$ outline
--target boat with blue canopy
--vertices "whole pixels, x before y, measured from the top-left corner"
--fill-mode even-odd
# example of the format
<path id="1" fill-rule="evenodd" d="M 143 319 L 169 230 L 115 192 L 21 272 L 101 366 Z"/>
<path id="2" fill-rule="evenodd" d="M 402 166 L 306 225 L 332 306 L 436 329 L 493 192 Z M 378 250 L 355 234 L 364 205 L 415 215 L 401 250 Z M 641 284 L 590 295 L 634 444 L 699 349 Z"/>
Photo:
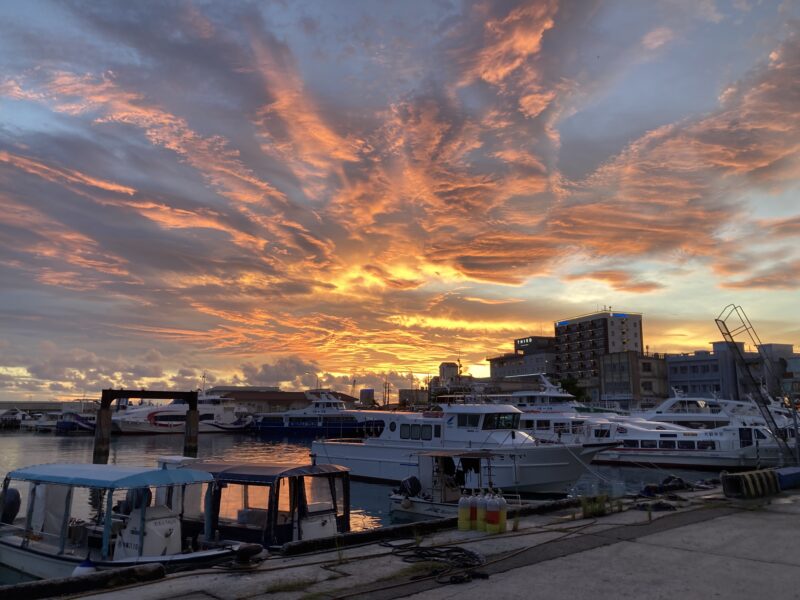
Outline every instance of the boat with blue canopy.
<path id="1" fill-rule="evenodd" d="M 107 569 L 155 562 L 163 564 L 168 571 L 216 564 L 232 558 L 238 549 L 235 545 L 200 544 L 197 537 L 186 536 L 185 524 L 190 518 L 203 513 L 203 486 L 208 494 L 214 476 L 205 471 L 189 469 L 172 470 L 147 467 L 94 464 L 44 464 L 13 470 L 6 475 L 0 494 L 0 563 L 35 577 L 46 578 L 70 576 L 81 565 L 94 569 Z"/>

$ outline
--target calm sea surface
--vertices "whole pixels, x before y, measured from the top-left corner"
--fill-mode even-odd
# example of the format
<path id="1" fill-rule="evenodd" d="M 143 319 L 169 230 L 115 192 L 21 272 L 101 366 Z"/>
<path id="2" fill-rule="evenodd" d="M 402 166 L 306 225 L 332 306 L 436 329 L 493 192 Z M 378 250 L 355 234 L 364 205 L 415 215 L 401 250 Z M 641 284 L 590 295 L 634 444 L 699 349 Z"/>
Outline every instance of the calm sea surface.
<path id="1" fill-rule="evenodd" d="M 91 463 L 94 439 L 91 435 L 57 436 L 53 434 L 0 431 L 0 476 L 16 468 L 45 463 Z M 251 435 L 219 434 L 201 435 L 199 439 L 198 457 L 231 461 L 285 463 L 309 462 L 310 443 L 259 438 Z M 709 477 L 714 473 L 621 467 L 593 466 L 577 483 L 573 492 L 579 494 L 636 492 L 645 484 L 658 482 L 670 474 L 680 476 L 690 482 Z M 155 466 L 159 456 L 182 454 L 183 434 L 156 435 L 112 437 L 108 463 Z M 351 481 L 351 527 L 357 530 L 378 527 L 389 523 L 389 486 Z M 0 567 L 0 585 L 15 580 L 15 575 Z M 22 489 L 23 505 L 26 490 Z"/>

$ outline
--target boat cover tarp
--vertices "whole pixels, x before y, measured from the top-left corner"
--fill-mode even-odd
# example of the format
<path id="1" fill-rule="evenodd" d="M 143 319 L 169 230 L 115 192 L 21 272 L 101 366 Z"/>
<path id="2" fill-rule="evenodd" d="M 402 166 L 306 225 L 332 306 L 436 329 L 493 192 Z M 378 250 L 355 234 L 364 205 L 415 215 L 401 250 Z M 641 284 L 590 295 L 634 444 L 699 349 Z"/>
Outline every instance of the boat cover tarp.
<path id="1" fill-rule="evenodd" d="M 36 482 L 49 483 L 81 487 L 109 489 L 124 489 L 153 486 L 158 487 L 213 481 L 213 477 L 205 471 L 192 469 L 159 469 L 148 467 L 93 464 L 56 464 L 30 466 L 12 471 L 7 475 L 10 479 Z"/>
<path id="2" fill-rule="evenodd" d="M 349 468 L 331 464 L 320 464 L 316 465 L 302 464 L 271 464 L 211 462 L 197 461 L 191 463 L 191 468 L 208 472 L 218 481 L 234 483 L 252 483 L 270 485 L 277 479 L 281 477 L 312 476 L 349 472 Z"/>

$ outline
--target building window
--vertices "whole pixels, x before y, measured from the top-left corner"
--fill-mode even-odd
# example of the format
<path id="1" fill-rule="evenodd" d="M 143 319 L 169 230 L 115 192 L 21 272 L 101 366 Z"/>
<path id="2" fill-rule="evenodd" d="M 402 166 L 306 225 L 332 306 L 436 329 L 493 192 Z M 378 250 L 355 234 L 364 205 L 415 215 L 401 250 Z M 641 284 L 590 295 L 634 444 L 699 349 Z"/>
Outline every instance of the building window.
<path id="1" fill-rule="evenodd" d="M 699 372 L 699 368 L 697 365 L 693 365 L 691 368 L 692 373 L 697 373 Z"/>
<path id="2" fill-rule="evenodd" d="M 678 367 L 674 366 L 670 367 L 670 373 L 673 374 L 677 374 L 678 372 Z"/>
<path id="3" fill-rule="evenodd" d="M 653 390 L 653 385 L 651 381 L 643 381 L 641 385 L 643 391 L 652 392 Z"/>
<path id="4" fill-rule="evenodd" d="M 704 373 L 708 373 L 709 371 L 709 365 L 702 365 L 702 372 Z"/>
<path id="5" fill-rule="evenodd" d="M 711 367 L 712 372 L 718 372 L 719 369 L 717 364 L 712 364 Z"/>
<path id="6" fill-rule="evenodd" d="M 642 365 L 642 371 L 645 372 L 652 372 L 652 363 L 648 362 L 643 362 Z"/>
<path id="7" fill-rule="evenodd" d="M 686 374 L 688 371 L 688 367 L 686 366 L 681 366 L 680 369 L 680 373 L 682 374 Z"/>

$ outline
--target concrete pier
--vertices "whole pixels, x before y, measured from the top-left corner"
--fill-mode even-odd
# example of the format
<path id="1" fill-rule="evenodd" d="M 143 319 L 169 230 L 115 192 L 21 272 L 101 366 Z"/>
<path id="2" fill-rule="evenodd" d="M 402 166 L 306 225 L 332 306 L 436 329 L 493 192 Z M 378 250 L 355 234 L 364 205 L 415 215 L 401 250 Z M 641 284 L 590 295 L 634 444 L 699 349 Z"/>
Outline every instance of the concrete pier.
<path id="1" fill-rule="evenodd" d="M 537 515 L 510 522 L 508 533 L 497 535 L 449 530 L 407 541 L 425 547 L 459 547 L 480 553 L 487 561 L 477 571 L 490 577 L 457 584 L 448 583 L 451 575 L 464 575 L 457 571 L 436 575 L 437 563 L 406 563 L 387 546 L 375 544 L 296 557 L 272 557 L 250 571 L 226 572 L 220 569 L 170 576 L 159 582 L 113 593 L 115 599 L 153 600 L 180 597 L 225 598 L 389 599 L 410 597 L 419 600 L 459 598 L 590 598 L 597 600 L 628 598 L 800 598 L 800 540 L 796 526 L 800 513 L 800 493 L 783 493 L 768 503 L 739 504 L 725 500 L 719 492 L 680 493 L 684 500 L 671 502 L 678 509 L 673 512 L 651 512 L 632 509 L 586 520 L 572 509 L 556 515 Z"/>

